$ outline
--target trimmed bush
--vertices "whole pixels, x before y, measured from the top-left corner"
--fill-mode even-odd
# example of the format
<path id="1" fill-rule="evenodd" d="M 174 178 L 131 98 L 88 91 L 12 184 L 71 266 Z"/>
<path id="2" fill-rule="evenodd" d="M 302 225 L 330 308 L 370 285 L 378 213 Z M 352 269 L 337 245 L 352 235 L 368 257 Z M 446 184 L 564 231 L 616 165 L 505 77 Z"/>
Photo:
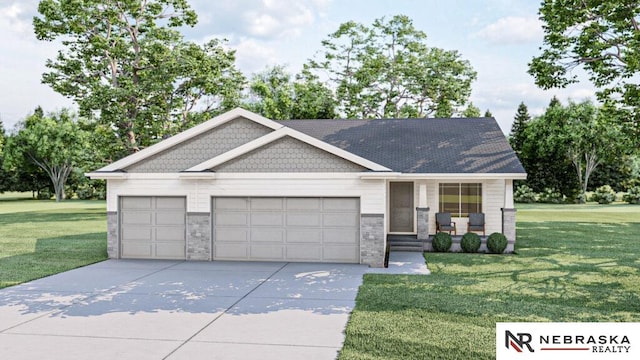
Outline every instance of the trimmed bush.
<path id="1" fill-rule="evenodd" d="M 506 237 L 501 233 L 491 233 L 487 240 L 487 248 L 490 253 L 498 254 L 502 254 L 506 248 L 508 243 Z"/>
<path id="2" fill-rule="evenodd" d="M 535 203 L 536 201 L 536 195 L 532 188 L 526 185 L 522 185 L 517 187 L 514 193 L 514 201 L 517 203 Z"/>
<path id="3" fill-rule="evenodd" d="M 562 194 L 556 190 L 549 188 L 545 188 L 543 192 L 539 194 L 538 198 L 538 202 L 543 203 L 547 203 L 558 204 L 563 203 L 564 199 Z"/>
<path id="4" fill-rule="evenodd" d="M 640 204 L 640 186 L 635 186 L 631 188 L 630 188 L 627 193 L 623 196 L 623 200 L 628 203 L 631 204 Z"/>
<path id="5" fill-rule="evenodd" d="M 596 201 L 600 204 L 609 204 L 615 201 L 616 197 L 615 191 L 608 185 L 603 185 L 605 186 L 598 187 L 595 191 L 592 197 L 592 201 Z"/>
<path id="6" fill-rule="evenodd" d="M 481 245 L 481 240 L 479 235 L 475 233 L 470 232 L 463 235 L 461 242 L 461 247 L 464 253 L 477 253 Z"/>
<path id="7" fill-rule="evenodd" d="M 445 232 L 439 232 L 434 236 L 432 244 L 434 251 L 439 252 L 448 252 L 452 245 L 452 238 L 450 234 Z"/>

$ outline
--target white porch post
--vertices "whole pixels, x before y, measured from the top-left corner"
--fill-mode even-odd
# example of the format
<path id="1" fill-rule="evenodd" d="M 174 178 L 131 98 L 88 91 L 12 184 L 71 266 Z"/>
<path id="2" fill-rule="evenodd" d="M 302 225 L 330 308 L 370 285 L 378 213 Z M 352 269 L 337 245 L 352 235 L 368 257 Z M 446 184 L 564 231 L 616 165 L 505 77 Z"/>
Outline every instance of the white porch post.
<path id="1" fill-rule="evenodd" d="M 508 241 L 508 244 L 505 252 L 510 253 L 514 251 L 516 236 L 516 210 L 514 206 L 513 193 L 513 180 L 509 179 L 505 179 L 504 194 L 504 206 L 502 209 L 502 231 Z"/>
<path id="2" fill-rule="evenodd" d="M 418 206 L 416 207 L 417 225 L 417 236 L 418 240 L 427 240 L 429 236 L 429 209 L 427 206 L 427 183 L 420 183 L 418 187 Z"/>

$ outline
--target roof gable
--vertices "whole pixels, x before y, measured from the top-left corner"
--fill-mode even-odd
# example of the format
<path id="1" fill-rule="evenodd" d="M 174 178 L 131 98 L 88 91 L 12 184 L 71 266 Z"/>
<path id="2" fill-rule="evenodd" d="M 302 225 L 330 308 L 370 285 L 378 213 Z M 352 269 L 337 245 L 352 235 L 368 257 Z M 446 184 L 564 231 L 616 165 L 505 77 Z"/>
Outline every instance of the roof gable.
<path id="1" fill-rule="evenodd" d="M 284 137 L 288 137 L 295 140 L 299 148 L 302 143 L 307 154 L 313 150 L 316 157 L 326 162 L 331 158 L 333 164 L 330 168 L 352 171 L 390 171 L 388 168 L 285 126 L 279 123 L 242 109 L 235 109 L 167 139 L 136 153 L 119 160 L 90 174 L 94 178 L 101 178 L 100 173 L 126 172 L 139 173 L 168 173 L 209 171 L 217 166 L 253 151 Z M 329 171 L 327 167 L 316 166 L 317 171 Z M 261 167 L 256 167 L 253 172 L 260 172 Z M 307 166 L 305 171 L 311 171 L 312 167 Z M 230 169 L 228 163 L 225 169 Z M 287 169 L 282 164 L 281 169 Z"/>

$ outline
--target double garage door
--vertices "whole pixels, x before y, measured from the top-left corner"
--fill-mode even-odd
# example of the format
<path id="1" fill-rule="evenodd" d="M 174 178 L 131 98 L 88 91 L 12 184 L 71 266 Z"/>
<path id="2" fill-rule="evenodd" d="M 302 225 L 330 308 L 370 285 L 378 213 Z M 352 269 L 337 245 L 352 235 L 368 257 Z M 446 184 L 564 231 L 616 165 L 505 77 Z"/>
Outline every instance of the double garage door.
<path id="1" fill-rule="evenodd" d="M 359 198 L 321 198 L 227 197 L 212 198 L 212 222 L 213 260 L 297 261 L 359 263 Z M 123 258 L 185 259 L 185 236 L 186 202 L 184 197 L 122 197 L 121 202 L 121 249 Z"/>

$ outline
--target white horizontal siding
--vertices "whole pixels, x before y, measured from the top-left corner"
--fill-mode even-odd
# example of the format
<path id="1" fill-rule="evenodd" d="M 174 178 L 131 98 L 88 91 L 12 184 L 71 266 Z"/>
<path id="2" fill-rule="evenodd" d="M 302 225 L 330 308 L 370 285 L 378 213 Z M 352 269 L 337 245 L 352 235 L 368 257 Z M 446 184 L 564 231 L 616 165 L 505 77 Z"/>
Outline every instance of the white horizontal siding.
<path id="1" fill-rule="evenodd" d="M 243 178 L 234 176 L 226 177 L 221 176 L 212 180 L 162 179 L 130 180 L 108 180 L 107 211 L 117 211 L 117 202 L 118 196 L 151 196 L 169 196 L 174 195 L 187 196 L 187 212 L 210 212 L 211 196 L 269 196 L 278 197 L 282 196 L 293 197 L 360 197 L 361 212 L 383 214 L 386 207 L 385 180 L 361 180 L 357 175 L 345 176 L 328 176 L 324 178 L 303 177 L 299 178 L 285 178 L 277 174 L 273 177 L 263 174 L 256 176 L 249 175 Z"/>

